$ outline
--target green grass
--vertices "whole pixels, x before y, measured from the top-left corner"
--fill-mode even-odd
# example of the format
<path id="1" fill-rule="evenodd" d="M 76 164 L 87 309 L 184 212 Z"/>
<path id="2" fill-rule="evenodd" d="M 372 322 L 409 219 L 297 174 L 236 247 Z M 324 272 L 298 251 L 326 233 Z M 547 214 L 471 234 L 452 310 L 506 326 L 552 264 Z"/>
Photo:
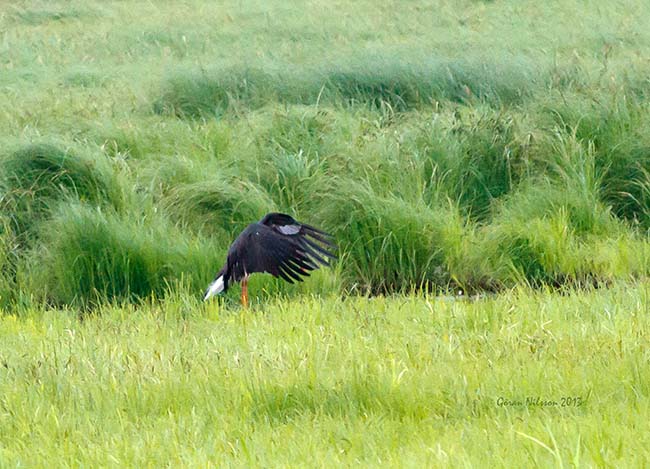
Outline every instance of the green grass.
<path id="1" fill-rule="evenodd" d="M 445 466 L 647 466 L 647 439 L 638 431 L 647 415 L 646 317 L 650 216 L 650 69 L 645 53 L 650 47 L 650 19 L 644 2 L 549 1 L 279 2 L 21 0 L 0 4 L 0 459 L 0 466 L 128 466 L 290 465 Z M 261 275 L 251 278 L 254 311 L 239 310 L 239 286 L 208 305 L 199 301 L 235 236 L 249 223 L 275 209 L 334 233 L 340 260 L 296 286 Z M 583 408 L 498 408 L 496 398 L 556 398 L 577 395 L 586 399 Z M 495 295 L 473 303 L 434 297 L 459 292 Z"/>
<path id="2" fill-rule="evenodd" d="M 79 199 L 94 205 L 109 205 L 119 210 L 125 203 L 120 181 L 109 160 L 103 155 L 78 155 L 73 152 L 48 143 L 38 143 L 25 146 L 14 151 L 2 161 L 2 169 L 4 176 L 3 212 L 12 218 L 16 233 L 22 235 L 29 231 L 58 204 L 73 199 Z"/>
<path id="3" fill-rule="evenodd" d="M 239 311 L 178 296 L 138 307 L 114 305 L 81 321 L 69 310 L 33 311 L 22 316 L 6 315 L 0 319 L 0 450 L 4 464 L 14 466 L 69 465 L 131 467 L 171 465 L 188 467 L 233 465 L 274 466 L 360 465 L 365 466 L 560 466 L 642 466 L 650 460 L 647 437 L 640 431 L 647 419 L 650 394 L 645 336 L 650 332 L 646 284 L 619 284 L 608 290 L 577 292 L 562 296 L 522 289 L 487 299 L 468 301 L 429 297 L 324 298 L 308 297 L 257 302 L 250 311 Z M 559 402 L 557 407 L 497 405 L 499 397 L 518 402 L 529 397 Z M 565 397 L 581 397 L 581 406 L 560 407 Z"/>
<path id="4" fill-rule="evenodd" d="M 525 58 L 498 63 L 475 60 L 433 60 L 422 57 L 415 57 L 405 60 L 401 54 L 393 56 L 376 55 L 368 57 L 356 56 L 346 57 L 342 63 L 331 63 L 307 70 L 285 65 L 278 71 L 241 66 L 222 69 L 191 71 L 181 70 L 167 77 L 160 96 L 154 103 L 154 112 L 171 114 L 180 117 L 222 117 L 225 113 L 258 108 L 273 102 L 309 105 L 338 103 L 347 105 L 364 104 L 374 107 L 387 106 L 396 111 L 404 111 L 414 108 L 427 106 L 439 100 L 462 102 L 481 100 L 494 105 L 517 103 L 537 87 L 552 86 L 552 70 L 540 70 L 537 64 L 527 63 Z"/>
<path id="5" fill-rule="evenodd" d="M 42 234 L 42 249 L 34 249 L 28 268 L 22 273 L 23 280 L 36 282 L 32 289 L 40 298 L 59 304 L 81 304 L 100 301 L 109 298 L 119 300 L 143 298 L 152 295 L 163 295 L 167 289 L 185 287 L 193 291 L 200 291 L 212 279 L 214 267 L 226 254 L 209 242 L 187 236 L 152 213 L 132 213 L 122 216 L 112 212 L 80 205 L 71 205 L 59 210 L 48 225 L 48 231 Z M 173 232 L 177 232 L 173 244 L 169 241 Z"/>

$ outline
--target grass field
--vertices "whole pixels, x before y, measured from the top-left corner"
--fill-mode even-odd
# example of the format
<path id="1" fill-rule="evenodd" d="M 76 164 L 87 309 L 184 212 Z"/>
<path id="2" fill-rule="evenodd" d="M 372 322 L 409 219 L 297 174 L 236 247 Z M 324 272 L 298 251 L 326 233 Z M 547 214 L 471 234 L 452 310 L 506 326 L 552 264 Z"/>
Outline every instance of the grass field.
<path id="1" fill-rule="evenodd" d="M 650 20 L 644 1 L 434 1 L 280 2 L 173 0 L 163 2 L 54 0 L 6 2 L 0 5 L 0 458 L 1 466 L 65 465 L 69 466 L 358 465 L 585 466 L 648 465 L 647 438 L 638 432 L 648 416 L 647 303 L 650 214 Z M 200 303 L 203 290 L 221 265 L 230 242 L 242 228 L 271 210 L 283 211 L 335 234 L 341 260 L 294 287 L 261 275 L 251 282 L 252 311 L 239 309 L 237 288 L 210 304 Z M 569 407 L 528 405 L 526 397 L 568 403 Z"/>
<path id="2" fill-rule="evenodd" d="M 72 311 L 35 312 L 21 319 L 8 314 L 0 320 L 0 456 L 5 466 L 93 466 L 135 467 L 235 465 L 240 466 L 440 466 L 540 467 L 643 466 L 650 458 L 646 425 L 650 402 L 647 336 L 650 329 L 646 285 L 635 288 L 622 287 L 564 296 L 523 290 L 476 301 L 453 301 L 433 297 L 277 299 L 243 312 L 174 298 L 140 307 L 107 308 L 80 323 Z"/>

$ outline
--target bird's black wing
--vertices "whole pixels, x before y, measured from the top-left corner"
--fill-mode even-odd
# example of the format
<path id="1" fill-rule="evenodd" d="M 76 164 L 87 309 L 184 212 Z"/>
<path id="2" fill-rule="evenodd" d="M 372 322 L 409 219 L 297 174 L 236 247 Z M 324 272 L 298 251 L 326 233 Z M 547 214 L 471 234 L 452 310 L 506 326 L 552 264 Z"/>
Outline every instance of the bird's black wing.
<path id="1" fill-rule="evenodd" d="M 330 235 L 307 225 L 302 225 L 289 217 L 293 223 L 279 225 L 275 224 L 268 225 L 260 222 L 250 227 L 235 249 L 233 259 L 233 271 L 236 281 L 246 274 L 257 272 L 268 272 L 276 277 L 280 277 L 289 282 L 302 281 L 302 276 L 309 276 L 309 272 L 318 268 L 319 264 L 328 265 L 327 257 L 336 258 L 330 250 L 336 246 L 328 239 Z"/>
<path id="2" fill-rule="evenodd" d="M 324 265 L 330 265 L 326 258 L 336 259 L 336 255 L 332 252 L 337 246 L 333 243 L 331 235 L 310 225 L 299 222 L 292 217 L 288 215 L 280 213 L 269 213 L 259 222 L 269 227 L 280 234 L 296 240 L 305 251 L 316 261 Z"/>

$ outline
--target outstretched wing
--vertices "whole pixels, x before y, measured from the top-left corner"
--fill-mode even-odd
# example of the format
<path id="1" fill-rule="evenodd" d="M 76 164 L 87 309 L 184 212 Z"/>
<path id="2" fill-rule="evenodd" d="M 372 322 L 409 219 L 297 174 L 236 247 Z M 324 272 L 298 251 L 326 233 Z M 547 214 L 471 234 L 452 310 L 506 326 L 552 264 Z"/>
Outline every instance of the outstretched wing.
<path id="1" fill-rule="evenodd" d="M 320 264 L 329 265 L 327 258 L 336 258 L 332 251 L 336 249 L 336 245 L 332 241 L 332 236 L 325 232 L 310 225 L 301 223 L 297 221 L 292 217 L 288 215 L 280 213 L 268 213 L 259 223 L 268 226 L 275 231 L 281 234 L 298 240 L 301 245 L 310 252 L 310 253 Z"/>
<path id="2" fill-rule="evenodd" d="M 249 231 L 245 243 L 246 249 L 239 252 L 237 258 L 237 265 L 233 270 L 235 278 L 255 272 L 268 272 L 276 277 L 280 277 L 289 282 L 302 281 L 304 276 L 309 276 L 309 272 L 316 269 L 321 265 L 329 265 L 327 258 L 337 258 L 331 251 L 336 246 L 329 240 L 330 236 L 326 233 L 308 225 L 300 224 L 287 215 L 279 214 L 269 214 Z"/>

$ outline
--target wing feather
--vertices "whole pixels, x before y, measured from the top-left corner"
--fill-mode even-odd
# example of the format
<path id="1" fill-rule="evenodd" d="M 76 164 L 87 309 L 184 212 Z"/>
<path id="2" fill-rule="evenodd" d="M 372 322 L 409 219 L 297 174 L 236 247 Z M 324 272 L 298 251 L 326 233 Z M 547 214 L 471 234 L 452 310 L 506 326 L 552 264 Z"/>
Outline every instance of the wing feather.
<path id="1" fill-rule="evenodd" d="M 328 257 L 333 258 L 337 258 L 334 254 L 322 247 L 316 243 L 315 243 L 308 238 L 305 237 L 300 240 L 305 244 L 309 246 L 312 250 L 315 250 L 320 253 Z"/>
<path id="2" fill-rule="evenodd" d="M 280 267 L 278 269 L 278 274 L 276 277 L 278 276 L 282 278 L 284 280 L 292 284 L 294 283 L 294 282 L 291 277 L 287 274 L 285 270 Z"/>
<path id="3" fill-rule="evenodd" d="M 299 282 L 301 282 L 303 279 L 293 270 L 291 268 L 288 264 L 289 263 L 285 263 L 280 266 L 280 267 L 286 275 Z M 294 282 L 289 282 L 292 283 Z"/>
<path id="4" fill-rule="evenodd" d="M 303 224 L 304 232 L 305 234 L 330 247 L 336 248 L 336 245 L 329 239 L 332 236 L 319 230 L 316 230 L 312 228 L 307 228 Z"/>

